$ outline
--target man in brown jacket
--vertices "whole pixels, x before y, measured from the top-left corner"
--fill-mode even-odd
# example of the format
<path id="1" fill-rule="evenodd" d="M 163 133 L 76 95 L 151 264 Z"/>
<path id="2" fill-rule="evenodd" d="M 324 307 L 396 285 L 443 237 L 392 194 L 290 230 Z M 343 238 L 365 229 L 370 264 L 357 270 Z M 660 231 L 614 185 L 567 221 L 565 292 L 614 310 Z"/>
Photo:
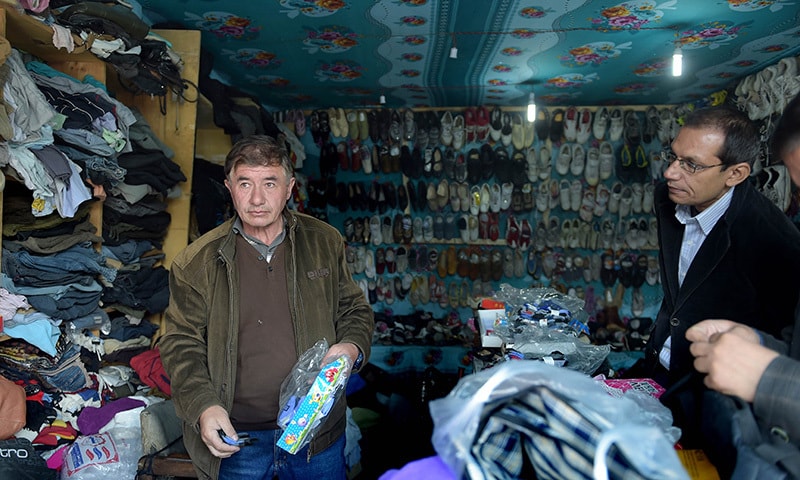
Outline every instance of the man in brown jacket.
<path id="1" fill-rule="evenodd" d="M 165 316 L 165 333 L 159 347 L 170 381 L 176 409 L 184 424 L 184 443 L 201 478 L 305 478 L 345 479 L 344 442 L 346 404 L 344 397 L 338 399 L 308 446 L 292 455 L 274 446 L 282 431 L 277 425 L 280 386 L 301 354 L 324 338 L 331 345 L 324 362 L 345 355 L 356 372 L 369 356 L 374 319 L 371 307 L 346 266 L 344 240 L 338 230 L 319 220 L 285 208 L 296 181 L 287 152 L 268 136 L 252 136 L 236 142 L 225 161 L 226 184 L 238 215 L 196 240 L 177 256 L 170 268 L 170 303 Z M 220 430 L 231 438 L 245 432 L 258 442 L 242 447 L 228 445 L 221 439 Z"/>

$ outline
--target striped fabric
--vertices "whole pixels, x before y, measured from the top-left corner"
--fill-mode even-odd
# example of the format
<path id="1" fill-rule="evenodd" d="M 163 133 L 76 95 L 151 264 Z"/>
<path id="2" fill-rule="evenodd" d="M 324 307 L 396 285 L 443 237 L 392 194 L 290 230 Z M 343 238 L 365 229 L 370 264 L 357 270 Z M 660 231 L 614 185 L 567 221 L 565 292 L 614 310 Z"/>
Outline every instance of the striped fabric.
<path id="1" fill-rule="evenodd" d="M 532 464 L 538 479 L 593 479 L 593 467 L 596 448 L 602 432 L 612 427 L 610 422 L 586 407 L 544 386 L 534 386 L 518 395 L 501 400 L 494 404 L 487 404 L 482 413 L 480 426 L 467 461 L 467 470 L 470 478 L 504 479 L 519 479 L 526 458 Z M 612 447 L 606 460 L 609 478 L 639 479 L 644 478 L 616 448 Z"/>

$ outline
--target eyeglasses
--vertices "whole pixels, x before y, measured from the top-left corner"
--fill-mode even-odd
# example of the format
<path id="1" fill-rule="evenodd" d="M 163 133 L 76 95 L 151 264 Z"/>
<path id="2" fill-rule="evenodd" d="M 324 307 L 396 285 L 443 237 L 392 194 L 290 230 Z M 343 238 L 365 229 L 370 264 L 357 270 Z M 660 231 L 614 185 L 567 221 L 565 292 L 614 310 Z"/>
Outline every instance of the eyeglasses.
<path id="1" fill-rule="evenodd" d="M 712 165 L 699 165 L 689 160 L 684 159 L 676 155 L 674 152 L 665 150 L 660 153 L 662 159 L 670 165 L 677 160 L 681 168 L 688 173 L 695 174 L 696 172 L 715 167 L 724 166 L 724 163 L 720 163 Z"/>

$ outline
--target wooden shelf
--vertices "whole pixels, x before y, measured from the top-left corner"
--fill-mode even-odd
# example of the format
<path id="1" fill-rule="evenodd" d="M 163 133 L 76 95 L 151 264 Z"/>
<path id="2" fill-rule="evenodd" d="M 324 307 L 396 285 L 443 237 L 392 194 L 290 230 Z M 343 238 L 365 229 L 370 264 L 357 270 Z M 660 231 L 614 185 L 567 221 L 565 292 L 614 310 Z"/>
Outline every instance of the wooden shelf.
<path id="1" fill-rule="evenodd" d="M 36 18 L 26 14 L 13 2 L 6 0 L 0 0 L 0 5 L 6 12 L 6 37 L 15 49 L 33 54 L 47 62 L 56 62 L 61 63 L 67 61 L 104 63 L 89 50 L 94 36 L 85 41 L 76 35 L 72 35 L 75 46 L 74 52 L 69 52 L 65 49 L 57 49 L 53 43 L 53 29 Z"/>

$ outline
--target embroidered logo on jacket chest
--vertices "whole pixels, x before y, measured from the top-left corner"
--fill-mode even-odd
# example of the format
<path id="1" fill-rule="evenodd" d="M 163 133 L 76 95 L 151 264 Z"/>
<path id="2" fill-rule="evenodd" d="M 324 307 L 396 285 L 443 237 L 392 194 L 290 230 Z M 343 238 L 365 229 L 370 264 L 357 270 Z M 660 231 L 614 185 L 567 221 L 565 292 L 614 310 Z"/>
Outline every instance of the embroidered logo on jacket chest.
<path id="1" fill-rule="evenodd" d="M 326 267 L 327 268 L 322 268 L 315 270 L 307 271 L 307 277 L 312 280 L 319 278 L 323 278 L 327 277 L 331 275 L 330 269 Z"/>

